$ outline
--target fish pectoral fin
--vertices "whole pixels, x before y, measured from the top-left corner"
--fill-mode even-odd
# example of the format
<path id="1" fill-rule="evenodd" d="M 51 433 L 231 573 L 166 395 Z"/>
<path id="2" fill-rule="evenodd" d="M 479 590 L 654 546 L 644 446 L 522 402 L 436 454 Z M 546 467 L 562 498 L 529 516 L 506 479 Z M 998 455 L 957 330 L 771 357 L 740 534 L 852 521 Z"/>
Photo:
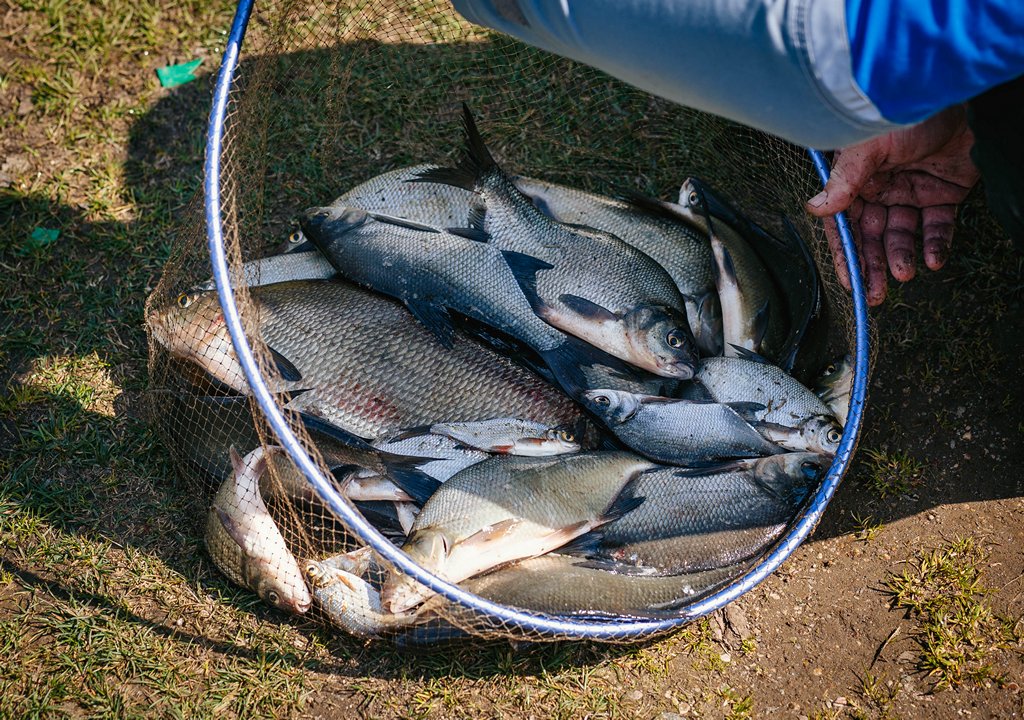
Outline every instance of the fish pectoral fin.
<path id="1" fill-rule="evenodd" d="M 621 493 L 598 519 L 597 524 L 593 527 L 598 527 L 616 521 L 637 508 L 645 502 L 647 496 L 625 495 Z"/>
<path id="2" fill-rule="evenodd" d="M 760 348 L 762 342 L 767 333 L 771 311 L 770 306 L 770 300 L 766 299 L 762 306 L 758 310 L 755 315 L 752 327 L 753 341 L 755 347 Z"/>
<path id="3" fill-rule="evenodd" d="M 621 316 L 585 298 L 570 294 L 561 294 L 559 299 L 568 309 L 584 318 L 598 322 L 616 322 L 621 320 Z"/>
<path id="4" fill-rule="evenodd" d="M 440 229 L 404 218 L 376 213 L 369 213 L 370 217 L 379 222 L 395 226 L 417 231 L 439 234 L 442 232 Z"/>
<path id="5" fill-rule="evenodd" d="M 766 365 L 774 365 L 770 359 L 752 350 L 730 343 L 730 345 L 736 353 L 735 357 L 741 359 Z"/>
<path id="6" fill-rule="evenodd" d="M 767 410 L 767 406 L 761 403 L 744 401 L 738 401 L 736 402 L 725 403 L 728 407 L 734 411 L 742 418 L 748 422 L 758 422 L 757 414 Z"/>
<path id="7" fill-rule="evenodd" d="M 590 558 L 573 564 L 578 567 L 601 570 L 622 575 L 637 576 L 661 576 L 665 574 L 656 568 L 645 566 L 633 565 L 609 559 L 599 558 Z"/>
<path id="8" fill-rule="evenodd" d="M 622 197 L 632 209 L 646 215 L 661 218 L 672 222 L 688 224 L 671 203 L 666 203 L 660 200 L 649 197 L 631 189 L 626 189 L 621 192 Z"/>
<path id="9" fill-rule="evenodd" d="M 603 530 L 597 529 L 578 536 L 558 549 L 559 554 L 571 555 L 583 557 L 590 557 L 598 552 L 602 544 L 604 537 Z"/>
<path id="10" fill-rule="evenodd" d="M 523 521 L 517 518 L 511 518 L 499 522 L 480 530 L 464 539 L 458 544 L 466 548 L 475 548 L 483 550 L 483 546 L 493 543 L 503 541 L 517 529 L 521 525 Z"/>
<path id="11" fill-rule="evenodd" d="M 425 459 L 410 456 L 387 455 L 383 459 L 389 477 L 395 485 L 411 497 L 414 502 L 421 506 L 436 492 L 440 485 L 439 481 L 423 472 L 419 467 L 425 463 Z"/>
<path id="12" fill-rule="evenodd" d="M 423 425 L 413 427 L 405 428 L 393 436 L 388 436 L 383 442 L 386 444 L 406 440 L 423 435 L 430 434 L 432 425 Z"/>
<path id="13" fill-rule="evenodd" d="M 533 256 L 512 251 L 502 251 L 502 255 L 523 293 L 536 313 L 540 314 L 542 310 L 546 307 L 546 303 L 539 296 L 536 289 L 537 273 L 544 270 L 552 269 L 554 265 Z"/>
<path id="14" fill-rule="evenodd" d="M 684 478 L 718 474 L 730 472 L 741 471 L 749 467 L 749 463 L 743 460 L 734 460 L 725 462 L 717 462 L 712 464 L 699 466 L 695 465 L 691 467 L 681 468 L 677 468 L 673 475 L 675 477 Z"/>
<path id="15" fill-rule="evenodd" d="M 474 227 L 467 227 L 463 228 L 447 228 L 448 233 L 476 242 L 487 243 L 490 241 L 490 234 L 480 228 Z"/>
<path id="16" fill-rule="evenodd" d="M 306 412 L 299 411 L 299 417 L 307 431 L 314 434 L 320 434 L 330 438 L 348 447 L 369 452 L 375 452 L 374 448 L 366 440 L 343 429 L 324 419 Z"/>
<path id="17" fill-rule="evenodd" d="M 289 359 L 273 348 L 268 346 L 272 358 L 277 369 L 283 380 L 291 382 L 295 382 L 302 379 L 301 373 Z"/>
<path id="18" fill-rule="evenodd" d="M 213 508 L 217 515 L 224 529 L 236 544 L 245 551 L 248 552 L 248 542 L 244 532 L 234 520 L 228 512 L 219 507 L 215 506 Z"/>
<path id="19" fill-rule="evenodd" d="M 405 304 L 414 317 L 433 333 L 444 348 L 449 349 L 453 347 L 454 331 L 451 318 L 446 308 L 437 304 L 424 301 L 406 300 Z"/>

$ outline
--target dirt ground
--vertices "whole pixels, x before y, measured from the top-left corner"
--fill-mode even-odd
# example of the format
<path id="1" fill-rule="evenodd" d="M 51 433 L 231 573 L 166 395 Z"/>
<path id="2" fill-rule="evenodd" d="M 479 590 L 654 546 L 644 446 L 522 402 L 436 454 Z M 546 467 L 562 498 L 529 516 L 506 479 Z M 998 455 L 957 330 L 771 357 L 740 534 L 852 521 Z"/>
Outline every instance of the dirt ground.
<path id="1" fill-rule="evenodd" d="M 959 216 L 955 252 L 946 268 L 898 288 L 874 314 L 879 340 L 862 437 L 852 469 L 815 533 L 771 578 L 722 612 L 667 639 L 628 647 L 565 643 L 532 647 L 493 643 L 414 651 L 364 644 L 270 610 L 221 578 L 203 553 L 200 508 L 190 488 L 174 479 L 169 456 L 145 420 L 146 346 L 141 305 L 157 280 L 198 182 L 210 85 L 230 16 L 229 4 L 195 3 L 172 8 L 125 2 L 85 3 L 73 13 L 61 3 L 0 1 L 0 629 L 0 717 L 368 717 L 913 718 L 1008 718 L 1024 716 L 1024 387 L 1018 376 L 1024 351 L 1024 283 L 1021 256 L 1008 246 L 976 191 Z M 202 79 L 174 90 L 158 88 L 155 67 L 203 57 Z M 60 227 L 61 239 L 54 245 L 28 240 L 36 227 Z"/>

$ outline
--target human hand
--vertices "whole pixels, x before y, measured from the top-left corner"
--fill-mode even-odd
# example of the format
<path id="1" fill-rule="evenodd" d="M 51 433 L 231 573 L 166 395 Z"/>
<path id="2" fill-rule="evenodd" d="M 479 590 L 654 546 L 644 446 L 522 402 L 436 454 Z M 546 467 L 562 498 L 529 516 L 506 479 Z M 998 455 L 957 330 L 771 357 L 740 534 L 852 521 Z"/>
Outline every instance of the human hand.
<path id="1" fill-rule="evenodd" d="M 825 227 L 839 280 L 849 290 L 851 286 L 844 255 L 833 215 L 847 209 L 865 278 L 867 303 L 873 306 L 883 303 L 887 292 L 886 264 L 895 280 L 906 282 L 916 275 L 916 238 L 921 235 L 925 265 L 934 272 L 944 266 L 950 252 L 957 204 L 965 198 L 980 176 L 970 157 L 974 137 L 967 125 L 964 106 L 954 106 L 919 124 L 835 152 L 830 178 L 823 191 L 807 202 L 806 210 L 813 215 L 825 218 Z"/>

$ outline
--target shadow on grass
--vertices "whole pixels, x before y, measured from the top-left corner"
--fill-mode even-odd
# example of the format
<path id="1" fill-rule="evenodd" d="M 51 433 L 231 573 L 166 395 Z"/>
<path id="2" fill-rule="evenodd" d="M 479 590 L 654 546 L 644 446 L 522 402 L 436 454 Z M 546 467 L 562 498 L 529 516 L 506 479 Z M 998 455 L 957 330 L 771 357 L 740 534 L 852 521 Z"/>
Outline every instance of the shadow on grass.
<path id="1" fill-rule="evenodd" d="M 141 307 L 171 258 L 161 286 L 167 297 L 208 274 L 199 206 L 192 196 L 198 186 L 210 91 L 208 77 L 169 94 L 134 124 L 124 167 L 136 219 L 124 222 L 88 223 L 86 212 L 43 197 L 6 191 L 0 197 L 1 261 L 8 278 L 0 304 L 4 398 L 0 421 L 1 458 L 10 470 L 0 488 L 9 501 L 67 531 L 154 553 L 176 572 L 208 591 L 228 587 L 204 560 L 201 537 L 210 484 L 169 479 L 180 449 L 162 447 L 145 414 L 147 354 Z M 776 177 L 807 169 L 803 162 L 779 144 L 742 149 L 724 123 L 684 112 L 568 62 L 546 59 L 503 40 L 439 45 L 353 43 L 338 49 L 245 59 L 241 73 L 253 90 L 232 118 L 235 175 L 231 182 L 246 255 L 264 251 L 286 235 L 289 217 L 382 170 L 423 161 L 451 161 L 461 145 L 455 119 L 460 101 L 471 101 L 497 154 L 513 169 L 607 193 L 625 187 L 669 198 L 684 175 L 699 174 L 762 210 L 792 209 L 814 184 L 810 177 L 779 184 Z M 894 355 L 880 354 L 864 447 L 905 441 L 931 470 L 892 502 L 860 481 L 872 470 L 858 465 L 812 540 L 849 533 L 852 512 L 872 502 L 884 523 L 942 504 L 1024 495 L 1012 468 L 1021 466 L 1021 444 L 1006 449 L 997 467 L 981 452 L 952 473 L 946 435 L 964 435 L 958 419 L 928 421 L 942 410 L 889 384 L 892 377 L 918 378 L 927 366 L 914 359 L 935 356 L 934 339 L 952 316 L 964 341 L 931 367 L 946 392 L 983 402 L 994 385 L 983 373 L 943 374 L 960 350 L 977 353 L 989 340 L 1004 358 L 1020 357 L 1020 332 L 1008 340 L 996 325 L 977 324 L 970 299 L 990 303 L 1000 295 L 1019 311 L 1019 285 L 1006 298 L 1013 277 L 1001 278 L 994 268 L 1005 259 L 971 252 L 963 266 L 990 284 L 983 288 L 966 278 L 962 305 L 936 314 L 929 303 L 945 294 L 940 281 L 923 284 L 914 301 L 885 310 L 882 318 L 923 328 Z M 482 651 L 459 646 L 423 656 L 415 671 L 432 678 L 457 671 L 475 678 L 504 673 L 533 673 L 628 653 L 629 649 L 579 643 L 542 646 L 519 656 L 504 642 Z M 411 675 L 401 655 L 337 638 L 331 649 L 360 663 L 355 667 L 314 662 L 315 669 L 337 674 Z M 224 653 L 254 653 L 248 648 L 187 634 L 130 612 L 127 620 Z M 61 598 L 69 593 L 59 573 L 49 579 L 7 558 L 2 565 L 26 584 Z M 27 241 L 35 227 L 57 227 L 63 233 L 56 243 L 34 247 Z M 126 612 L 108 596 L 96 592 L 86 597 L 92 606 Z M 1024 402 L 1020 382 L 1006 387 L 1011 412 Z M 227 601 L 243 609 L 262 608 L 242 592 Z M 96 384 L 110 384 L 112 397 L 97 397 Z M 1005 426 L 1012 439 L 1018 422 L 1008 417 Z M 991 237 L 992 228 L 981 223 L 979 233 Z M 310 625 L 302 631 L 330 638 Z"/>

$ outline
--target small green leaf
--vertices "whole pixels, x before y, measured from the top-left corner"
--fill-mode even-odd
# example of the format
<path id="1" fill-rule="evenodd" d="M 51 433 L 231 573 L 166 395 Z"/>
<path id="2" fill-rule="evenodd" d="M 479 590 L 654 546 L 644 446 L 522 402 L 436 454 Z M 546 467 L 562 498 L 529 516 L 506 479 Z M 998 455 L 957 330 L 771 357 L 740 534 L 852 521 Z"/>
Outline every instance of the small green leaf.
<path id="1" fill-rule="evenodd" d="M 202 62 L 202 59 L 196 59 L 186 63 L 175 65 L 171 65 L 159 68 L 156 71 L 162 87 L 171 88 L 190 82 L 196 79 L 194 72 Z"/>

